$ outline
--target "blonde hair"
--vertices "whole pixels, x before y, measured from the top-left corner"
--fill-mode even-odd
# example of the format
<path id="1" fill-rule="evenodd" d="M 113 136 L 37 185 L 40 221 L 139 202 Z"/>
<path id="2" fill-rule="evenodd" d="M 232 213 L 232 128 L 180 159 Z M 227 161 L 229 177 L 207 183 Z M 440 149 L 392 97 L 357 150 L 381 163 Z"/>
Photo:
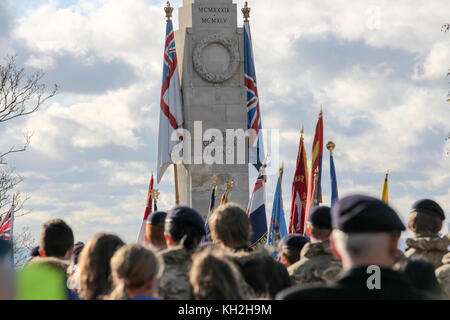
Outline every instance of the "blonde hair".
<path id="1" fill-rule="evenodd" d="M 124 300 L 129 299 L 127 289 L 131 286 L 138 287 L 138 288 L 143 286 L 151 280 L 160 277 L 163 269 L 163 263 L 160 257 L 150 248 L 139 244 L 125 245 L 115 253 L 111 260 L 111 270 L 115 285 L 109 299 L 116 300 Z"/>
<path id="2" fill-rule="evenodd" d="M 209 219 L 209 226 L 211 231 L 211 235 L 214 242 L 220 243 L 229 248 L 237 248 L 249 245 L 250 235 L 249 229 L 250 225 L 249 219 L 245 211 L 240 206 L 235 203 L 226 203 L 228 204 L 221 205 L 214 210 Z"/>

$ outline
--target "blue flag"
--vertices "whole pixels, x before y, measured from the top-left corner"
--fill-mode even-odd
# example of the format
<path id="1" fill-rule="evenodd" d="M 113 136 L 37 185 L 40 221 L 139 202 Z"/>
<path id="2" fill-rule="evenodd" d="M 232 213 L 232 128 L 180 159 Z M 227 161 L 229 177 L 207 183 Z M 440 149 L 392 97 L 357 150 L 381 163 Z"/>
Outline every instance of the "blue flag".
<path id="1" fill-rule="evenodd" d="M 272 210 L 272 214 L 270 226 L 269 231 L 269 235 L 267 244 L 276 248 L 281 240 L 288 234 L 284 214 L 282 198 L 282 184 L 283 168 L 280 168 L 279 173 L 279 177 L 276 188 Z"/>
<path id="2" fill-rule="evenodd" d="M 334 163 L 332 154 L 330 154 L 330 167 L 331 187 L 331 206 L 333 206 L 335 202 L 337 202 L 339 198 L 338 196 L 338 192 L 336 175 Z"/>

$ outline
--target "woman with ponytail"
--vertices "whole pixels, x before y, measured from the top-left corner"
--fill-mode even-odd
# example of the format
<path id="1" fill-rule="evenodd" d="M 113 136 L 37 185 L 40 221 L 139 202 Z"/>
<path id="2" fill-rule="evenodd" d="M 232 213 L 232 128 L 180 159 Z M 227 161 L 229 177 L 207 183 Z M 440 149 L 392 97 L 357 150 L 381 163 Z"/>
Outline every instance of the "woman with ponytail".
<path id="1" fill-rule="evenodd" d="M 189 273 L 192 263 L 192 254 L 198 247 L 205 233 L 205 222 L 198 212 L 191 208 L 183 206 L 178 206 L 168 212 L 165 221 L 165 228 L 164 233 L 168 248 L 161 252 L 165 267 L 161 278 L 158 285 L 158 293 L 161 298 L 172 300 L 188 300 L 192 299 L 192 289 L 189 280 Z"/>
<path id="2" fill-rule="evenodd" d="M 156 288 L 156 283 L 162 269 L 162 263 L 157 255 L 150 249 L 138 244 L 124 246 L 115 253 L 111 260 L 111 270 L 114 284 L 114 288 L 109 298 L 112 300 L 160 300 L 154 297 Z"/>

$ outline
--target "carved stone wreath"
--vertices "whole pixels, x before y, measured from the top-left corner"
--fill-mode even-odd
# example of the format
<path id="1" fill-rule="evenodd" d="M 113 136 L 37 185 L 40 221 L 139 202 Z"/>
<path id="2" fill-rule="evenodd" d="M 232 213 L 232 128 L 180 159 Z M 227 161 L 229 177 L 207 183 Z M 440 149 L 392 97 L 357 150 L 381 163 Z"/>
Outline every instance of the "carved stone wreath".
<path id="1" fill-rule="evenodd" d="M 231 78 L 236 72 L 239 65 L 239 51 L 235 42 L 232 38 L 222 35 L 218 34 L 214 34 L 205 38 L 198 42 L 194 50 L 193 55 L 193 59 L 194 67 L 198 74 L 204 79 L 210 82 L 217 83 L 223 82 Z M 203 61 L 202 56 L 203 49 L 210 45 L 215 43 L 220 44 L 224 46 L 228 51 L 230 55 L 230 62 L 228 68 L 224 72 L 220 73 L 212 73 L 207 70 Z"/>

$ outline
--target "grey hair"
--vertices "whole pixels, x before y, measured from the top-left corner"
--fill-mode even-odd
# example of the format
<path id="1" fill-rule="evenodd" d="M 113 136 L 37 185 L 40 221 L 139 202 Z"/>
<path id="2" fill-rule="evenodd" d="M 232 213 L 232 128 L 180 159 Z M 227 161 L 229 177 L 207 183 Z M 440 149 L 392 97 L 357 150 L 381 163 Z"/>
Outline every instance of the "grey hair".
<path id="1" fill-rule="evenodd" d="M 340 254 L 346 253 L 352 256 L 359 256 L 368 254 L 379 253 L 383 252 L 388 248 L 389 242 L 390 234 L 386 233 L 355 233 L 347 234 L 339 230 L 335 229 L 332 234 L 336 247 Z"/>

